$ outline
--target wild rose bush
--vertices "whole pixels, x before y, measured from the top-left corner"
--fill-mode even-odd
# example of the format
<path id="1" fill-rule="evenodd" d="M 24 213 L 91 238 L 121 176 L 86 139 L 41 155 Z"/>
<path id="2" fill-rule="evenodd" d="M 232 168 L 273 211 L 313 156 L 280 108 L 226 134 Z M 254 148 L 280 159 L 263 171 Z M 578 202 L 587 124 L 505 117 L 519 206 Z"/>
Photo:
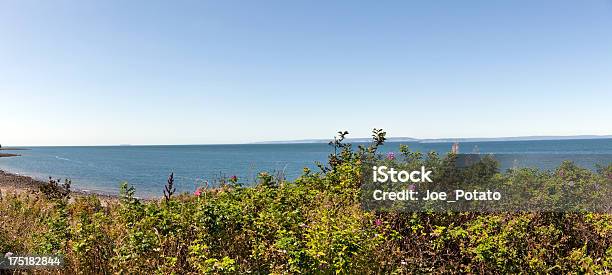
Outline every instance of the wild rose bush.
<path id="1" fill-rule="evenodd" d="M 376 148 L 384 142 L 384 132 L 377 130 L 371 146 L 354 149 L 343 141 L 344 135 L 332 142 L 334 150 L 327 165 L 320 164 L 320 171 L 305 169 L 302 176 L 291 183 L 262 172 L 255 186 L 243 187 L 238 178 L 233 177 L 223 182 L 216 188 L 200 188 L 192 194 L 181 194 L 154 201 L 142 201 L 134 197 L 135 189 L 123 183 L 119 201 L 103 206 L 97 196 L 73 198 L 38 195 L 2 195 L 0 202 L 0 252 L 19 254 L 57 253 L 65 255 L 66 264 L 63 269 L 53 271 L 67 274 L 118 273 L 194 274 L 199 273 L 351 273 L 422 273 L 427 272 L 466 273 L 607 273 L 612 271 L 612 215 L 592 213 L 404 213 L 363 210 L 360 204 L 359 185 L 363 176 L 363 166 L 368 160 L 377 159 L 408 169 L 422 165 L 435 166 L 444 171 L 436 180 L 451 184 L 467 176 L 506 181 L 518 179 L 554 184 L 568 179 L 577 182 L 587 179 L 612 184 L 612 164 L 593 172 L 566 162 L 555 171 L 544 172 L 533 169 L 520 169 L 500 173 L 494 163 L 481 163 L 467 173 L 454 170 L 452 155 L 423 154 L 411 151 L 403 145 L 397 154 L 377 155 Z"/>

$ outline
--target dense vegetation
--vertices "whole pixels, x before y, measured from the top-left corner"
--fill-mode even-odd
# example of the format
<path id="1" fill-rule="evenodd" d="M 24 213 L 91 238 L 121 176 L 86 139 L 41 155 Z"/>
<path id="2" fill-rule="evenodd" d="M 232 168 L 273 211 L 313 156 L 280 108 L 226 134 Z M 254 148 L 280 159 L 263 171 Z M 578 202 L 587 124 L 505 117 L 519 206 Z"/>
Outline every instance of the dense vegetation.
<path id="1" fill-rule="evenodd" d="M 606 273 L 612 271 L 612 215 L 592 213 L 515 212 L 511 213 L 404 213 L 363 210 L 360 204 L 359 186 L 363 176 L 362 163 L 377 158 L 409 167 L 426 163 L 447 172 L 441 180 L 451 183 L 476 175 L 482 180 L 495 179 L 556 183 L 565 181 L 580 182 L 595 179 L 612 185 L 612 165 L 593 172 L 566 162 L 555 171 L 540 171 L 533 169 L 516 169 L 500 173 L 494 165 L 483 163 L 464 171 L 455 169 L 452 154 L 443 156 L 413 152 L 404 146 L 396 156 L 379 156 L 375 150 L 385 141 L 384 132 L 376 130 L 372 146 L 355 148 L 343 142 L 344 132 L 332 143 L 334 150 L 327 164 L 320 164 L 320 171 L 304 170 L 304 174 L 292 183 L 262 172 L 256 185 L 242 188 L 239 178 L 233 177 L 221 181 L 216 188 L 202 188 L 191 194 L 175 195 L 170 177 L 162 200 L 145 202 L 134 197 L 134 189 L 126 184 L 122 185 L 120 199 L 103 206 L 96 196 L 70 196 L 67 186 L 54 181 L 41 190 L 40 196 L 2 194 L 0 204 L 0 251 L 18 254 L 64 254 L 66 260 L 65 273 L 155 273 L 159 274 L 216 273 L 369 273 L 477 272 L 510 273 Z"/>

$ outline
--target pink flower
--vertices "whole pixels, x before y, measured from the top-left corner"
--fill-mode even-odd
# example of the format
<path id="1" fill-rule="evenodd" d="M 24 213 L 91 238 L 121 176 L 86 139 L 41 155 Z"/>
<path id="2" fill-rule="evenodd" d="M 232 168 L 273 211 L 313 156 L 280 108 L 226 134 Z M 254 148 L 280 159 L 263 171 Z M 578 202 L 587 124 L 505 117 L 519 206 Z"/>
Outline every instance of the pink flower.
<path id="1" fill-rule="evenodd" d="M 386 156 L 387 159 L 389 160 L 393 160 L 395 159 L 395 155 L 394 152 L 388 152 Z"/>
<path id="2" fill-rule="evenodd" d="M 415 191 L 416 189 L 416 185 L 412 184 L 409 185 L 409 190 L 411 191 Z"/>
<path id="3" fill-rule="evenodd" d="M 381 226 L 382 225 L 382 221 L 380 219 L 376 219 L 375 222 L 375 226 Z"/>
<path id="4" fill-rule="evenodd" d="M 197 188 L 195 192 L 194 193 L 195 196 L 200 196 L 201 195 L 201 191 L 200 188 Z"/>
<path id="5" fill-rule="evenodd" d="M 563 177 L 564 175 L 564 171 L 559 171 L 559 173 L 558 173 L 560 177 Z"/>
<path id="6" fill-rule="evenodd" d="M 238 179 L 236 175 L 234 175 L 229 179 L 232 179 L 230 180 L 234 182 L 238 181 Z"/>

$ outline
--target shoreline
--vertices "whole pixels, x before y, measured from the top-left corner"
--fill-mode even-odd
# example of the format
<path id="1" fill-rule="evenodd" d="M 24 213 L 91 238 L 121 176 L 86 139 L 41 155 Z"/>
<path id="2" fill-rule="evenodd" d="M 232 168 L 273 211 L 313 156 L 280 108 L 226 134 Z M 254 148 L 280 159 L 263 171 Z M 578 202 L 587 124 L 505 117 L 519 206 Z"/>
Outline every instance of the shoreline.
<path id="1" fill-rule="evenodd" d="M 13 194 L 17 195 L 22 194 L 33 195 L 40 194 L 40 186 L 47 183 L 29 176 L 22 175 L 11 173 L 0 169 L 0 191 L 2 195 Z M 80 197 L 94 195 L 99 198 L 102 203 L 106 204 L 109 202 L 115 202 L 119 200 L 119 196 L 117 195 L 86 191 L 75 189 L 71 189 L 71 194 L 74 197 Z"/>
<path id="2" fill-rule="evenodd" d="M 9 147 L 0 147 L 0 151 L 5 150 L 9 151 L 12 150 L 31 150 L 26 148 Z"/>
<path id="3" fill-rule="evenodd" d="M 0 151 L 16 151 L 25 150 L 30 150 L 25 148 L 9 147 L 0 147 Z M 3 157 L 14 157 L 21 156 L 20 154 L 10 153 L 2 153 L 0 152 L 0 158 Z"/>

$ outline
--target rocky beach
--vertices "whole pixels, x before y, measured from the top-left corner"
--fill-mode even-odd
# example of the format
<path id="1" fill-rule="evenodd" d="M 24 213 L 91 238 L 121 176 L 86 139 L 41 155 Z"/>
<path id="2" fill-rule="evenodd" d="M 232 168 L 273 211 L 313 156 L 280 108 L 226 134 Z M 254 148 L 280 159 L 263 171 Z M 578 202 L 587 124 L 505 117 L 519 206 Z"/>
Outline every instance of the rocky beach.
<path id="1" fill-rule="evenodd" d="M 0 170 L 0 197 L 8 195 L 17 195 L 36 196 L 40 195 L 40 187 L 46 183 L 28 176 L 15 174 Z M 93 195 L 97 196 L 103 205 L 107 205 L 108 203 L 117 201 L 118 197 L 113 195 L 101 194 L 79 190 L 72 190 L 71 193 L 72 197 L 86 196 Z"/>

